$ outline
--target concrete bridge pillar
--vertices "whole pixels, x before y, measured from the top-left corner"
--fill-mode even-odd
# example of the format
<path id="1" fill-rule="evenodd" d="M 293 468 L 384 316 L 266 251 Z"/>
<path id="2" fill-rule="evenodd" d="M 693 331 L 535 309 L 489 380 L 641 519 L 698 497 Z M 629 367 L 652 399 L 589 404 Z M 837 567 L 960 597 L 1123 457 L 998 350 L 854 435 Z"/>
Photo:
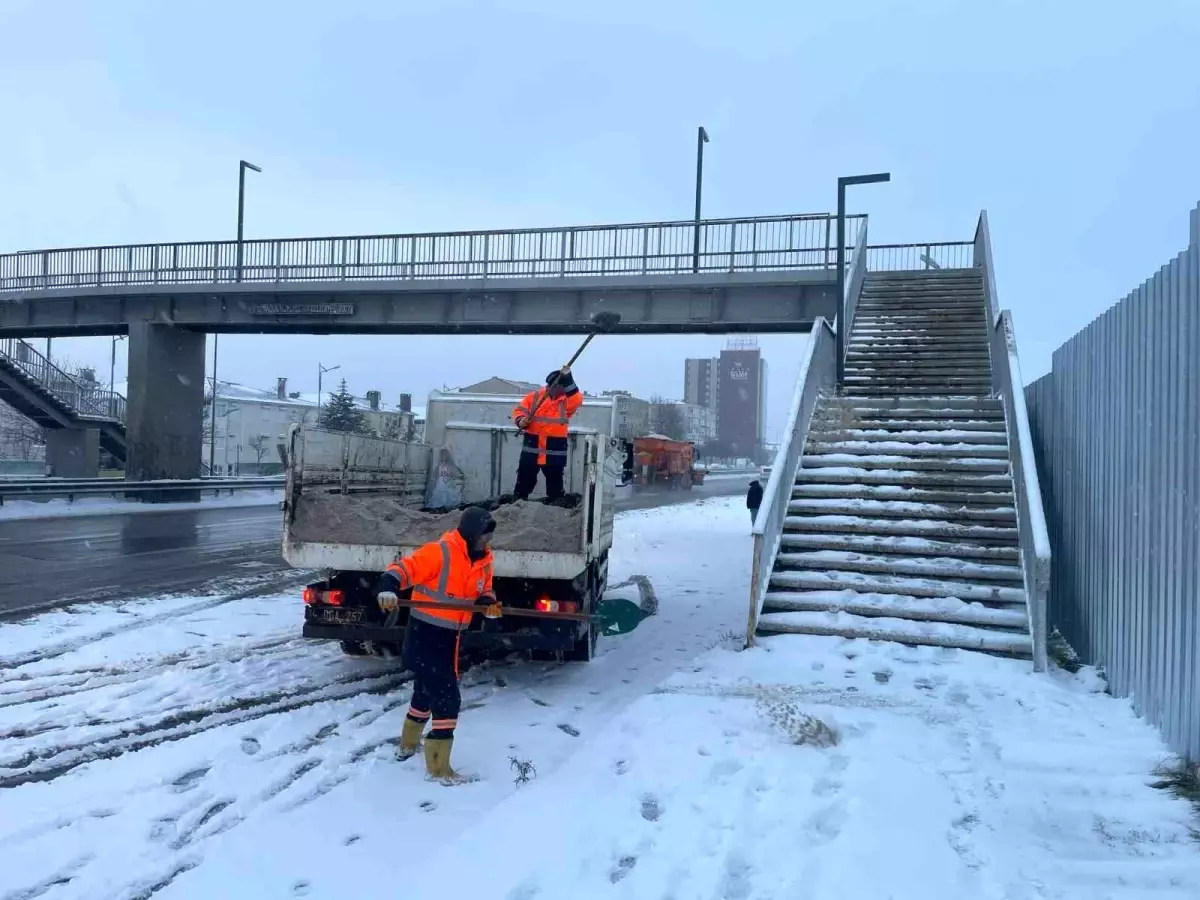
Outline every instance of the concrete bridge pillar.
<path id="1" fill-rule="evenodd" d="M 100 450 L 98 429 L 47 428 L 45 432 L 46 438 L 46 464 L 50 475 L 66 478 L 93 478 L 99 476 L 99 464 Z"/>
<path id="2" fill-rule="evenodd" d="M 127 416 L 126 420 L 128 451 L 125 480 L 192 479 L 201 475 L 202 435 L 202 414 L 204 391 L 205 333 L 152 322 L 131 322 L 129 328 Z M 199 499 L 199 492 L 165 491 L 142 499 L 155 502 Z"/>

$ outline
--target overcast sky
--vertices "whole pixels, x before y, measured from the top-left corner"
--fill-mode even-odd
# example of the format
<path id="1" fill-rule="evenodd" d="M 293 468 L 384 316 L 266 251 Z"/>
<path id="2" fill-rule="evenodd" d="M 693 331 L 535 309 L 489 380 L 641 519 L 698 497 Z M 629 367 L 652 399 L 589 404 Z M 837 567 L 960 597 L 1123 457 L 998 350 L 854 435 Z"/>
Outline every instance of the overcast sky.
<path id="1" fill-rule="evenodd" d="M 1049 369 L 1051 351 L 1187 245 L 1187 213 L 1200 199 L 1200 5 L 1193 0 L 1024 2 L 945 0 L 831 2 L 659 0 L 457 2 L 154 0 L 1 0 L 0 249 L 228 238 L 235 234 L 237 160 L 244 157 L 265 168 L 248 183 L 246 237 L 459 230 L 690 218 L 693 210 L 695 126 L 706 125 L 705 214 L 734 216 L 831 210 L 837 175 L 888 169 L 893 183 L 856 189 L 851 209 L 870 213 L 872 242 L 971 239 L 979 209 L 989 209 L 1002 305 L 1013 309 L 1026 381 Z M 572 353 L 575 338 L 235 337 L 221 341 L 220 377 L 268 389 L 283 375 L 295 389 L 316 390 L 317 361 L 341 367 L 353 391 L 414 392 L 499 375 L 535 380 Z M 685 356 L 716 354 L 722 338 L 600 338 L 576 367 L 582 387 L 679 396 Z M 760 341 L 769 363 L 769 434 L 783 426 L 801 338 L 775 336 Z M 107 381 L 109 339 L 55 340 L 54 355 L 94 364 Z"/>

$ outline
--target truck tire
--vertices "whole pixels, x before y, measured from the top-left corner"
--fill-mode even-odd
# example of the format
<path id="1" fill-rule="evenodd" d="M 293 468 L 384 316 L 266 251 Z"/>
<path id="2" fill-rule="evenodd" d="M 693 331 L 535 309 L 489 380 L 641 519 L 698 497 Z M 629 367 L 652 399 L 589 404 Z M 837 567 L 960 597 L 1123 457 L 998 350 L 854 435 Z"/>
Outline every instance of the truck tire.
<path id="1" fill-rule="evenodd" d="M 339 642 L 343 654 L 354 657 L 363 657 L 371 655 L 369 650 L 359 641 L 343 640 Z"/>

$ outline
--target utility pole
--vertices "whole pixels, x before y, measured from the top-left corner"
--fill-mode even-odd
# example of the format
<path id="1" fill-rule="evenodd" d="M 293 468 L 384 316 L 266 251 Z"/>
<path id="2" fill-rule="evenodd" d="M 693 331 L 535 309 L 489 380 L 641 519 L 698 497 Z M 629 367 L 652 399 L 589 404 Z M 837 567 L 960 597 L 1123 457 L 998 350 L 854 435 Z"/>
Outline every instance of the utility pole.
<path id="1" fill-rule="evenodd" d="M 243 251 L 245 174 L 247 169 L 262 173 L 261 167 L 240 159 L 239 166 L 237 219 L 236 258 L 235 280 L 240 283 L 243 276 Z M 210 416 L 211 428 L 209 446 L 209 474 L 212 475 L 215 458 L 215 439 L 217 384 L 217 369 L 219 334 L 214 333 L 214 351 Z"/>
<path id="2" fill-rule="evenodd" d="M 317 406 L 317 421 L 319 422 L 321 407 L 322 381 L 322 377 L 324 373 L 334 371 L 341 368 L 340 364 L 332 367 L 325 367 L 319 363 Z"/>
<path id="3" fill-rule="evenodd" d="M 693 272 L 699 272 L 700 237 L 701 225 L 703 159 L 704 145 L 709 142 L 709 137 L 704 126 L 699 126 L 697 136 L 697 151 L 696 174 L 694 230 L 693 265 Z"/>

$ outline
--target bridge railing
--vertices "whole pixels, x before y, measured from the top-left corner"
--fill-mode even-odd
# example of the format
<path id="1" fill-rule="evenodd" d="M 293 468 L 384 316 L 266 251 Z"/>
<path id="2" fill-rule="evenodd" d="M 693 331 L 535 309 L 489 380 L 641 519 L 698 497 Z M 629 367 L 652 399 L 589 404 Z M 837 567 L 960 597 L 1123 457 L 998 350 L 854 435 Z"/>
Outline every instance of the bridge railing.
<path id="1" fill-rule="evenodd" d="M 82 381 L 59 368 L 27 342 L 16 338 L 0 338 L 0 357 L 35 381 L 62 403 L 84 416 L 112 419 L 125 422 L 125 400 L 123 396 L 101 386 Z"/>
<path id="2" fill-rule="evenodd" d="M 869 271 L 900 271 L 934 269 L 972 268 L 975 260 L 975 241 L 955 241 L 951 242 L 931 242 L 912 244 L 891 244 L 873 245 L 868 248 L 867 263 Z"/>
<path id="3" fill-rule="evenodd" d="M 695 250 L 695 221 L 686 221 L 520 230 L 254 240 L 158 244 L 43 250 L 0 255 L 0 291 L 71 287 L 195 283 L 336 281 L 341 280 L 548 277 L 728 272 L 833 268 L 836 255 L 835 218 L 827 214 L 803 214 L 787 216 L 702 220 L 698 254 Z"/>

